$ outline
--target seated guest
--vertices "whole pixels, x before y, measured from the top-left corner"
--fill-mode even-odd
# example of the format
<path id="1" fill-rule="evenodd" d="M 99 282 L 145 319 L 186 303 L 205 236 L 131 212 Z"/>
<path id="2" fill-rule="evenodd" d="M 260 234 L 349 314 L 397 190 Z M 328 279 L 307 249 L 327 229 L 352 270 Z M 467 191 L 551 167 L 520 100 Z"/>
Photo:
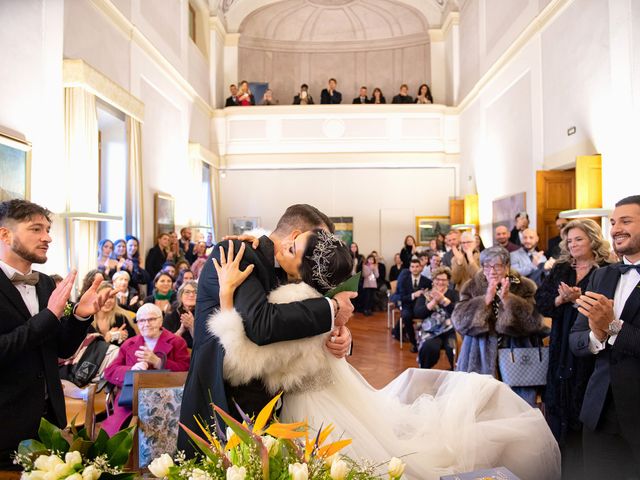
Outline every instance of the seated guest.
<path id="1" fill-rule="evenodd" d="M 307 84 L 302 84 L 300 88 L 300 92 L 294 97 L 293 101 L 293 105 L 310 105 L 314 104 L 313 98 L 308 92 L 308 88 L 309 88 Z"/>
<path id="2" fill-rule="evenodd" d="M 516 250 L 520 247 L 509 240 L 510 236 L 509 231 L 507 227 L 503 225 L 499 225 L 495 230 L 495 239 L 496 241 L 495 246 L 500 246 L 506 249 L 507 251 L 512 252 Z"/>
<path id="3" fill-rule="evenodd" d="M 172 311 L 165 316 L 163 322 L 163 327 L 173 333 L 183 338 L 186 342 L 189 348 L 193 347 L 194 318 L 197 295 L 197 283 L 193 280 L 186 280 L 180 287 L 177 292 L 177 301 L 173 306 Z"/>
<path id="4" fill-rule="evenodd" d="M 381 89 L 376 87 L 373 92 L 372 96 L 369 103 L 376 104 L 386 104 L 386 100 L 381 90 Z"/>
<path id="5" fill-rule="evenodd" d="M 104 375 L 106 380 L 117 387 L 122 387 L 126 372 L 130 370 L 157 370 L 164 369 L 176 372 L 187 371 L 189 367 L 189 354 L 185 340 L 162 328 L 162 310 L 153 304 L 145 304 L 138 310 L 136 318 L 140 333 L 124 342 L 116 358 L 107 368 Z M 115 400 L 114 412 L 102 423 L 102 427 L 111 437 L 125 426 L 131 414 L 130 408 L 118 406 L 119 393 Z"/>
<path id="6" fill-rule="evenodd" d="M 561 252 L 560 244 L 561 240 L 561 232 L 564 227 L 569 223 L 569 220 L 565 218 L 560 218 L 558 214 L 555 220 L 555 224 L 558 231 L 558 235 L 549 239 L 548 242 L 547 254 L 549 258 L 559 259 Z"/>
<path id="7" fill-rule="evenodd" d="M 452 261 L 454 253 L 452 248 L 458 248 L 460 244 L 460 232 L 457 230 L 450 230 L 445 237 L 445 249 L 446 251 L 442 259 L 442 265 L 452 268 Z"/>
<path id="8" fill-rule="evenodd" d="M 100 333 L 108 343 L 119 345 L 129 338 L 137 334 L 135 325 L 130 321 L 126 311 L 119 306 L 114 298 L 108 298 L 100 310 L 94 314 L 94 319 L 87 333 Z M 111 290 L 114 287 L 108 282 L 103 282 L 98 288 L 98 292 L 107 289 Z"/>
<path id="9" fill-rule="evenodd" d="M 167 254 L 167 261 L 176 262 L 180 259 L 184 257 L 180 249 L 177 233 L 172 231 L 168 233 L 170 238 L 169 243 L 169 250 Z"/>
<path id="10" fill-rule="evenodd" d="M 515 217 L 515 225 L 510 233 L 510 241 L 514 244 L 520 246 L 522 245 L 522 238 L 524 230 L 529 227 L 529 218 L 527 212 L 519 212 Z"/>
<path id="11" fill-rule="evenodd" d="M 262 100 L 260 104 L 266 106 L 276 105 L 277 103 L 273 98 L 273 93 L 271 89 L 267 89 L 263 95 L 263 96 Z"/>
<path id="12" fill-rule="evenodd" d="M 421 368 L 431 368 L 439 361 L 440 350 L 444 349 L 452 369 L 454 365 L 454 349 L 456 345 L 456 334 L 450 317 L 459 298 L 458 292 L 450 287 L 451 277 L 451 270 L 447 267 L 441 267 L 433 269 L 433 287 L 425 295 L 427 315 L 420 327 L 423 333 L 418 351 L 418 363 Z"/>
<path id="13" fill-rule="evenodd" d="M 187 227 L 183 227 L 180 231 L 180 237 L 178 245 L 179 247 L 179 256 L 183 258 L 190 263 L 196 259 L 194 252 L 195 243 L 191 241 L 192 236 L 192 232 L 191 228 Z M 177 258 L 173 260 L 177 262 Z"/>
<path id="14" fill-rule="evenodd" d="M 404 244 L 401 250 L 400 254 L 402 261 L 403 268 L 409 268 L 410 263 L 413 257 L 417 252 L 417 247 L 415 238 L 411 235 L 407 235 L 404 240 Z"/>
<path id="15" fill-rule="evenodd" d="M 142 303 L 137 290 L 130 286 L 130 278 L 128 272 L 125 270 L 121 270 L 115 273 L 112 280 L 114 289 L 117 291 L 116 300 L 118 306 L 124 309 L 135 313 Z"/>
<path id="16" fill-rule="evenodd" d="M 352 104 L 367 104 L 371 103 L 371 102 L 367 96 L 367 87 L 365 86 L 360 86 L 359 96 L 353 99 Z"/>
<path id="17" fill-rule="evenodd" d="M 371 316 L 375 293 L 378 286 L 377 281 L 379 277 L 379 271 L 375 256 L 369 255 L 363 263 L 362 268 L 363 289 L 362 308 L 365 316 Z"/>
<path id="18" fill-rule="evenodd" d="M 249 88 L 249 84 L 246 80 L 240 81 L 240 86 L 238 94 L 238 102 L 240 106 L 250 106 L 255 105 L 255 99 Z"/>
<path id="19" fill-rule="evenodd" d="M 522 240 L 522 247 L 517 250 L 510 253 L 512 268 L 522 275 L 533 280 L 538 287 L 544 278 L 546 258 L 543 251 L 536 250 L 539 238 L 535 230 L 527 228 L 523 231 Z"/>
<path id="20" fill-rule="evenodd" d="M 158 272 L 160 272 L 168 257 L 170 245 L 170 237 L 168 233 L 161 233 L 158 238 L 156 244 L 148 251 L 145 261 L 145 269 L 148 275 L 149 280 L 148 287 L 148 293 L 153 292 L 153 283 L 152 279 L 154 279 Z"/>
<path id="21" fill-rule="evenodd" d="M 442 257 L 436 252 L 432 252 L 428 254 L 428 264 L 424 266 L 421 275 L 425 276 L 429 280 L 433 281 L 433 277 L 432 272 L 436 270 L 436 269 L 440 267 L 442 261 Z"/>
<path id="22" fill-rule="evenodd" d="M 330 78 L 328 82 L 328 88 L 323 89 L 321 93 L 321 104 L 340 104 L 342 100 L 342 96 L 340 92 L 336 90 L 337 84 L 337 80 L 334 78 Z"/>
<path id="23" fill-rule="evenodd" d="M 534 296 L 536 289 L 535 283 L 510 269 L 510 256 L 507 250 L 498 245 L 484 250 L 480 255 L 481 270 L 463 286 L 459 302 L 456 306 L 452 315 L 452 319 L 455 329 L 464 336 L 456 368 L 457 371 L 472 372 L 497 376 L 498 372 L 498 347 L 506 348 L 512 345 L 516 347 L 530 347 L 541 335 L 544 331 L 543 319 L 536 309 Z M 529 403 L 535 405 L 536 393 L 535 388 L 515 387 L 514 391 Z"/>
<path id="24" fill-rule="evenodd" d="M 102 274 L 98 269 L 94 269 L 89 271 L 83 278 L 81 285 L 80 296 L 84 295 L 89 289 L 93 283 L 96 279 L 96 277 L 99 273 L 101 280 L 104 280 L 104 276 Z"/>
<path id="25" fill-rule="evenodd" d="M 190 270 L 191 265 L 190 262 L 185 259 L 180 259 L 175 263 L 176 275 L 179 275 L 181 271 Z"/>
<path id="26" fill-rule="evenodd" d="M 415 104 L 433 104 L 433 100 L 431 92 L 429 86 L 426 84 L 422 84 L 419 88 L 417 96 L 415 100 Z"/>
<path id="27" fill-rule="evenodd" d="M 127 261 L 125 262 L 124 269 L 130 274 L 130 286 L 137 289 L 138 293 L 140 294 L 142 286 L 146 285 L 149 281 L 149 276 L 140 261 L 139 246 L 139 240 L 134 236 L 129 235 L 125 236 L 127 252 Z"/>
<path id="28" fill-rule="evenodd" d="M 400 88 L 400 90 L 399 94 L 393 97 L 392 103 L 395 104 L 409 104 L 414 102 L 412 97 L 408 94 L 408 87 L 406 84 L 402 84 Z"/>
<path id="29" fill-rule="evenodd" d="M 196 280 L 194 275 L 192 271 L 190 270 L 183 270 L 178 273 L 178 276 L 174 284 L 174 291 L 178 291 L 181 286 L 187 281 L 194 281 Z"/>
<path id="30" fill-rule="evenodd" d="M 403 324 L 403 328 L 412 346 L 411 350 L 413 354 L 417 352 L 417 346 L 415 333 L 413 323 L 413 318 L 423 318 L 427 315 L 424 306 L 424 294 L 425 290 L 431 288 L 432 282 L 421 275 L 422 267 L 418 258 L 411 260 L 409 269 L 402 270 L 398 278 L 397 295 L 401 302 L 402 310 L 401 316 Z M 393 337 L 399 340 L 399 327 L 397 324 L 392 333 Z M 421 305 L 417 300 L 422 298 Z"/>
<path id="31" fill-rule="evenodd" d="M 153 294 L 144 298 L 144 304 L 152 303 L 159 307 L 163 313 L 167 313 L 171 311 L 171 304 L 176 301 L 176 295 L 174 290 L 172 289 L 173 285 L 173 278 L 168 273 L 160 271 L 154 279 L 154 285 Z"/>
<path id="32" fill-rule="evenodd" d="M 170 275 L 173 280 L 177 279 L 177 274 L 178 272 L 175 263 L 171 261 L 166 261 L 162 266 L 162 267 L 161 271 Z"/>
<path id="33" fill-rule="evenodd" d="M 98 245 L 97 266 L 96 268 L 102 273 L 105 279 L 110 279 L 114 273 L 118 270 L 118 261 L 112 257 L 114 246 L 113 242 L 107 238 L 99 241 Z"/>
<path id="34" fill-rule="evenodd" d="M 238 90 L 236 85 L 232 83 L 229 87 L 230 93 L 231 95 L 226 99 L 225 103 L 225 107 L 239 106 L 238 94 Z"/>
<path id="35" fill-rule="evenodd" d="M 399 253 L 394 254 L 394 263 L 391 267 L 389 273 L 389 282 L 396 281 L 400 272 L 401 271 L 403 267 L 403 263 L 401 257 Z"/>
<path id="36" fill-rule="evenodd" d="M 118 270 L 123 269 L 127 258 L 126 255 L 126 241 L 123 239 L 119 239 L 113 242 L 113 249 L 112 258 L 118 262 Z"/>
<path id="37" fill-rule="evenodd" d="M 456 246 L 452 246 L 453 258 L 451 263 L 452 279 L 454 287 L 459 292 L 463 285 L 477 273 L 480 268 L 480 253 L 476 248 L 476 240 L 474 235 L 469 231 L 464 231 L 460 237 L 460 249 Z"/>

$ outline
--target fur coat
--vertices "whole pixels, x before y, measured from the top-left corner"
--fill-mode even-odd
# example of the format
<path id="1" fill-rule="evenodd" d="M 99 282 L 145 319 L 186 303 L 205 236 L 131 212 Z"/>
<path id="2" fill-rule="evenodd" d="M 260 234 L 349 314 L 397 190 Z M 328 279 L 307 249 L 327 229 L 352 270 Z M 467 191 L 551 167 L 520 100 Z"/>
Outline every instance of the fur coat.
<path id="1" fill-rule="evenodd" d="M 505 302 L 500 302 L 497 317 L 495 316 L 491 305 L 487 306 L 484 299 L 488 283 L 482 270 L 474 275 L 462 288 L 459 302 L 456 306 L 452 316 L 454 327 L 464 337 L 456 368 L 461 371 L 495 375 L 497 370 L 498 336 L 512 337 L 515 346 L 528 346 L 530 336 L 537 336 L 543 329 L 543 320 L 536 308 L 534 296 L 536 289 L 535 283 L 512 270 L 509 272 L 511 294 Z"/>
<path id="2" fill-rule="evenodd" d="M 329 362 L 332 358 L 324 348 L 327 334 L 296 340 L 280 342 L 259 346 L 247 338 L 241 315 L 235 310 L 219 311 L 210 316 L 207 324 L 209 331 L 217 337 L 225 350 L 223 370 L 225 380 L 234 386 L 246 384 L 255 379 L 261 379 L 270 394 L 274 394 L 280 391 L 293 392 L 321 387 L 330 382 Z M 270 293 L 268 299 L 270 303 L 288 303 L 305 299 L 321 297 L 320 293 L 305 283 L 283 285 Z"/>

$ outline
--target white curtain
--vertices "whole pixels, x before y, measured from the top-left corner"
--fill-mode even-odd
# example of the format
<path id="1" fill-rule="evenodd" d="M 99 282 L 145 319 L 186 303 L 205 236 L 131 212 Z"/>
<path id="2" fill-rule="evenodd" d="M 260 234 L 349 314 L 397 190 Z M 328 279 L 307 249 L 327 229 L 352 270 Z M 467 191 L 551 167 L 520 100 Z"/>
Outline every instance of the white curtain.
<path id="1" fill-rule="evenodd" d="M 82 88 L 71 87 L 65 89 L 65 149 L 67 164 L 67 212 L 78 212 L 95 213 L 99 211 L 99 160 L 98 123 L 95 96 Z M 76 285 L 80 283 L 82 277 L 90 270 L 95 268 L 97 253 L 97 224 L 93 221 L 68 221 L 67 225 L 70 245 L 69 266 L 78 270 L 79 274 Z"/>
<path id="2" fill-rule="evenodd" d="M 125 199 L 125 229 L 126 233 L 136 236 L 143 243 L 144 235 L 143 181 L 142 174 L 142 155 L 141 132 L 141 125 L 139 121 L 127 115 L 126 125 L 128 150 L 128 162 Z M 144 251 L 141 243 L 140 248 L 140 252 Z"/>

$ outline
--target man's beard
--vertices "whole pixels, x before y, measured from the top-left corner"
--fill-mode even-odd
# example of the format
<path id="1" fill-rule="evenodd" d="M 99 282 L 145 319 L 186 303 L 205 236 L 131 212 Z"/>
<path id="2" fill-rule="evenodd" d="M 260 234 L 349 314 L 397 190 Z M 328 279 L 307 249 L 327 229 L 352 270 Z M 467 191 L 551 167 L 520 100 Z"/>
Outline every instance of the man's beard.
<path id="1" fill-rule="evenodd" d="M 46 254 L 39 255 L 33 252 L 28 251 L 16 237 L 14 240 L 12 246 L 12 251 L 17 255 L 31 263 L 41 264 L 46 263 L 47 259 Z"/>
<path id="2" fill-rule="evenodd" d="M 633 255 L 640 252 L 640 236 L 630 236 L 629 240 L 628 245 L 621 249 L 618 247 L 616 247 L 615 240 L 613 242 L 613 248 L 616 254 L 620 257 L 624 255 Z"/>

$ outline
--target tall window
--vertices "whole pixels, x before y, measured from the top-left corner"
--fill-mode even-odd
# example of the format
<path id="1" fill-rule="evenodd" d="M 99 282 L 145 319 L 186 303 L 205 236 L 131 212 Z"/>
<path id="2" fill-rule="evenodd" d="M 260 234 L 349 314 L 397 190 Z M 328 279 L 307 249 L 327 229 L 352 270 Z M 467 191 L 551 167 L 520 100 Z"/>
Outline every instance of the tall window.
<path id="1" fill-rule="evenodd" d="M 188 6 L 189 12 L 188 20 L 189 24 L 189 36 L 194 43 L 198 43 L 196 41 L 196 17 L 197 19 L 195 7 L 194 9 L 190 2 Z"/>
<path id="2" fill-rule="evenodd" d="M 212 240 L 215 245 L 214 218 L 212 199 L 211 170 L 211 168 L 208 164 L 203 162 L 202 175 L 202 205 L 206 206 L 202 210 L 203 217 L 201 220 L 201 225 L 205 226 L 209 226 L 209 230 L 212 234 Z M 208 232 L 204 232 L 205 240 Z"/>

